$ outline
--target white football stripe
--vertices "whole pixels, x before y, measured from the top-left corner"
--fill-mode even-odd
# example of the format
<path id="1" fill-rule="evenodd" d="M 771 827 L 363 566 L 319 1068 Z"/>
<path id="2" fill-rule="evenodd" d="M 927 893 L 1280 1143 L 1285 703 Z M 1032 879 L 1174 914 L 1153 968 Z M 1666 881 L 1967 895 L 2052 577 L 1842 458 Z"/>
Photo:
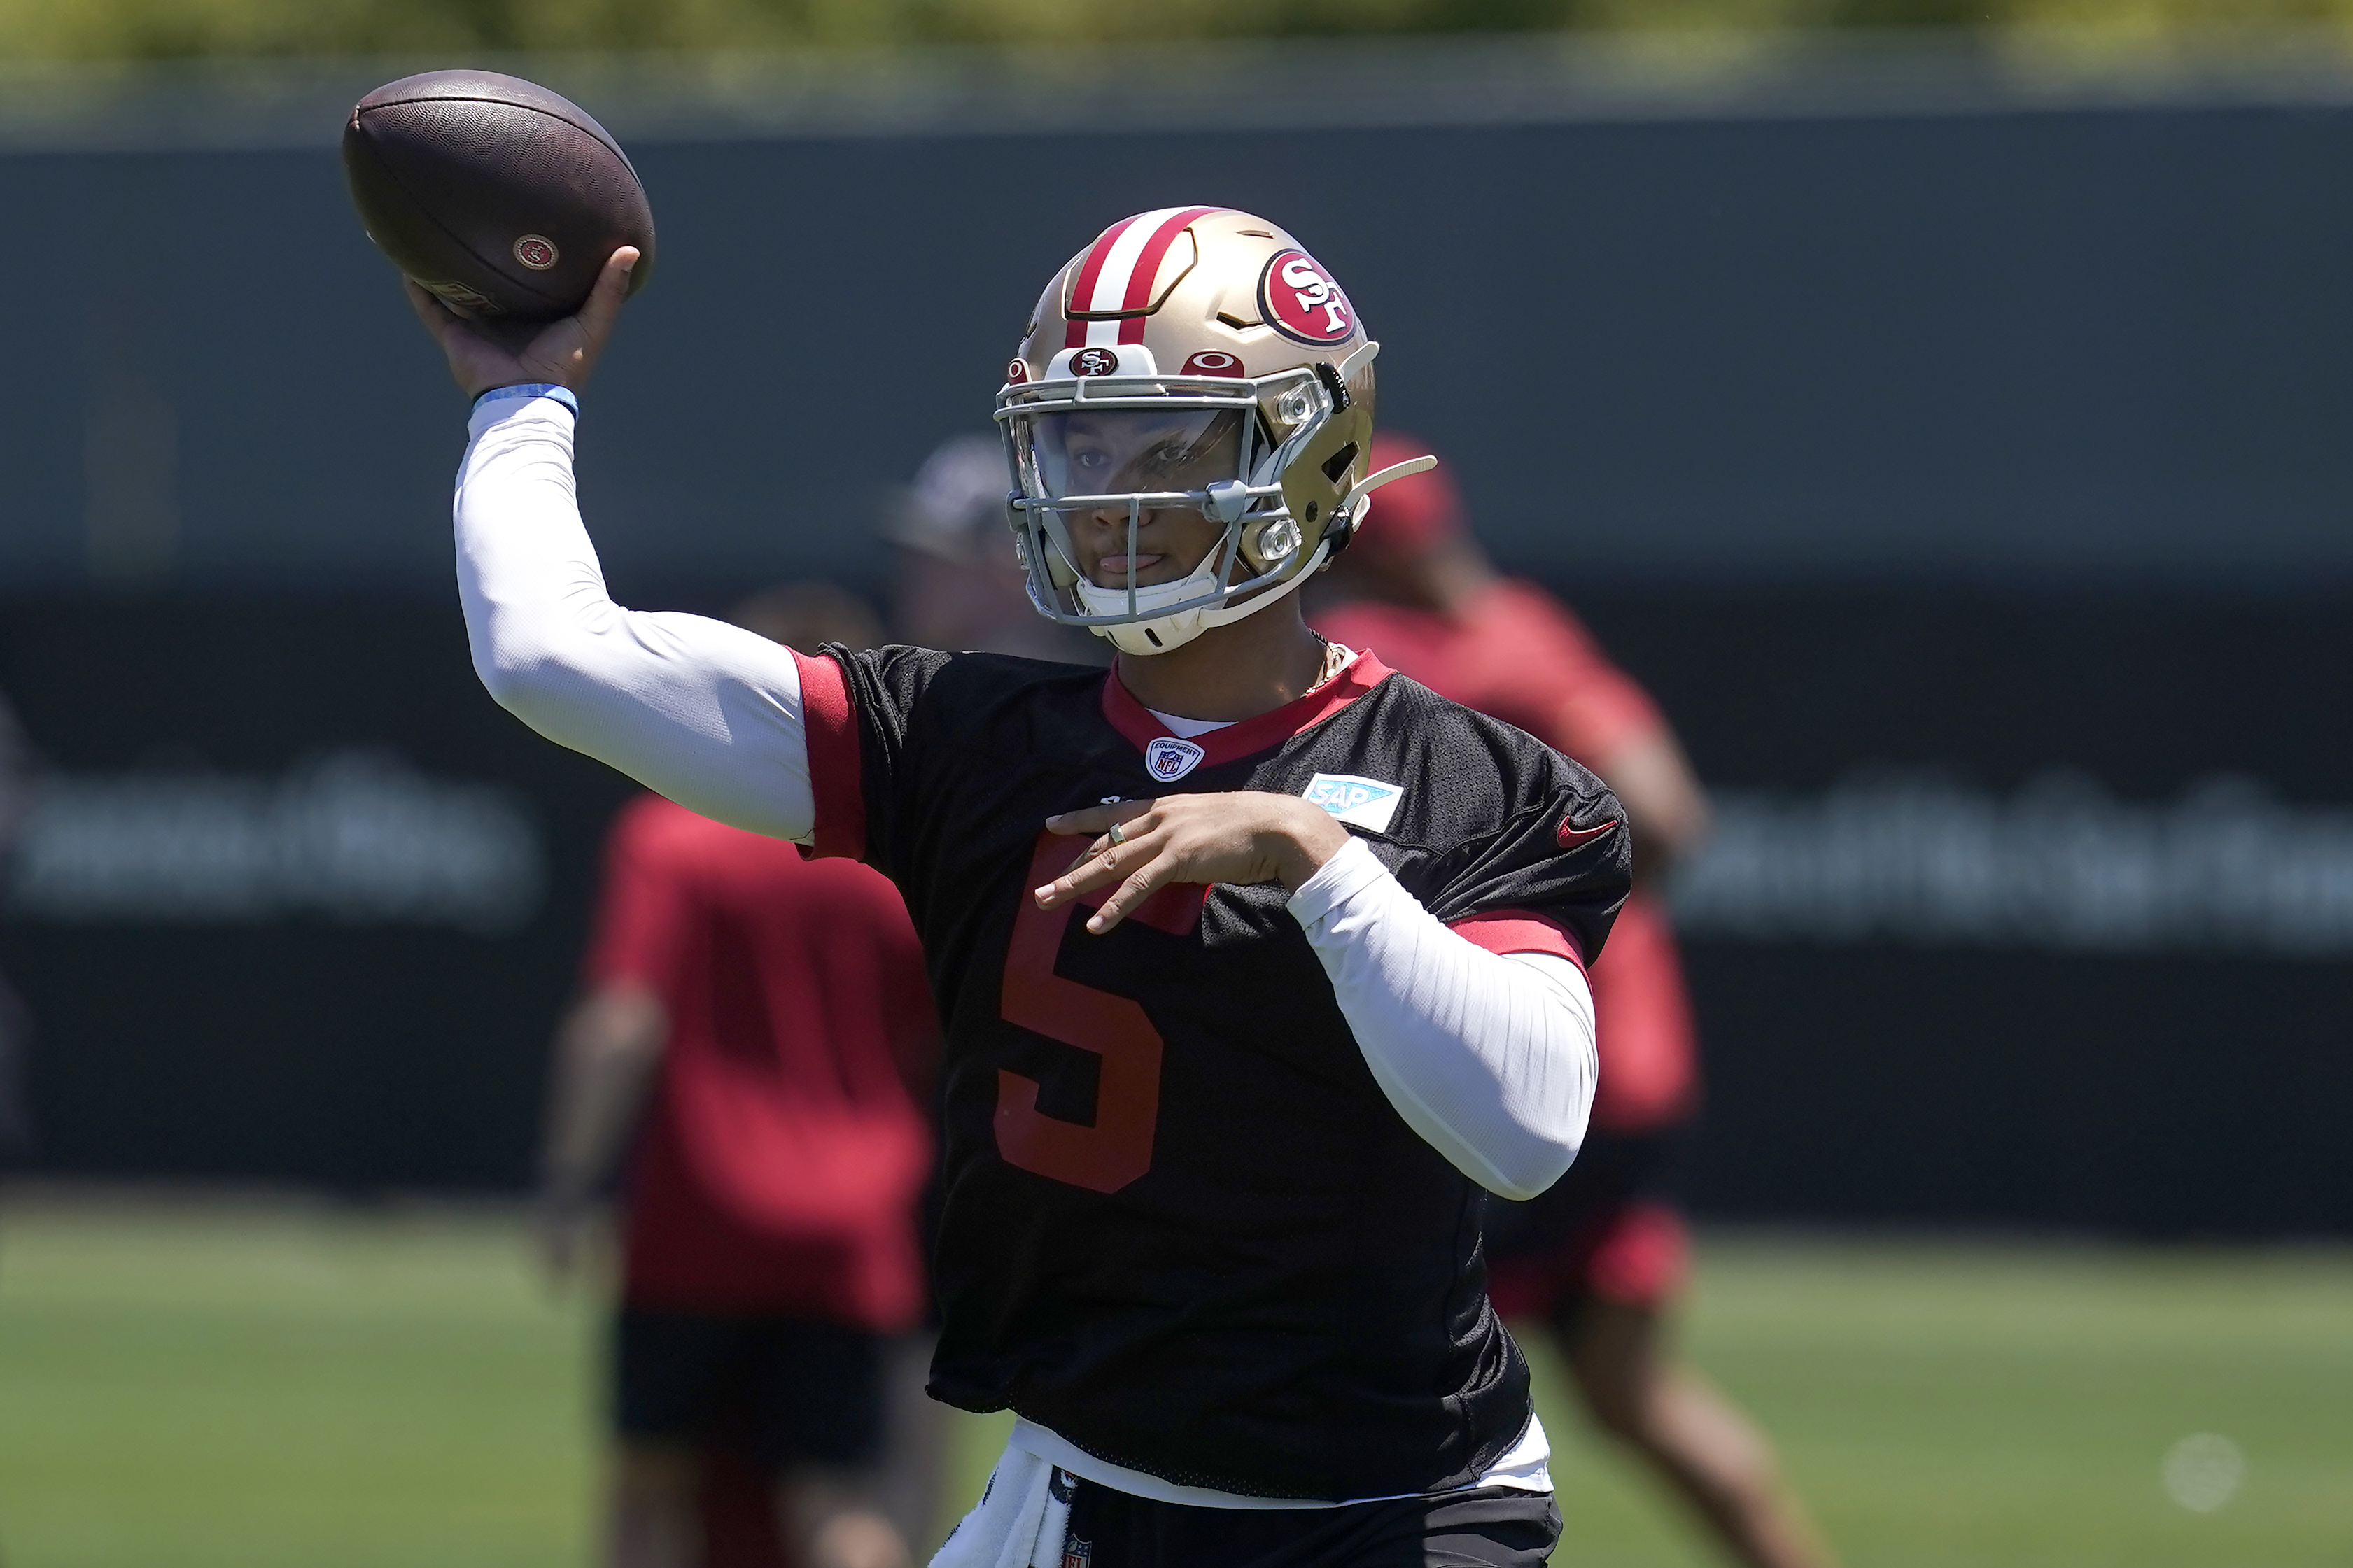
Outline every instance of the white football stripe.
<path id="1" fill-rule="evenodd" d="M 1131 277 L 1142 252 L 1165 222 L 1188 209 L 1179 207 L 1150 211 L 1134 219 L 1114 241 L 1097 277 L 1092 301 L 1086 308 L 1092 311 L 1114 310 L 1124 308 Z"/>

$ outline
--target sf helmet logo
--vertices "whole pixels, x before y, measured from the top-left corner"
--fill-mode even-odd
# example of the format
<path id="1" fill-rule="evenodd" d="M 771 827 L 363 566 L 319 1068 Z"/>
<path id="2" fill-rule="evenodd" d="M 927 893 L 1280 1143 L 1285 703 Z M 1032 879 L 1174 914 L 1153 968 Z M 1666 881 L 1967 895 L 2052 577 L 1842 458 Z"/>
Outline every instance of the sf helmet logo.
<path id="1" fill-rule="evenodd" d="M 1314 344 L 1335 343 L 1350 336 L 1356 325 L 1348 300 L 1328 273 L 1303 250 L 1293 248 L 1281 251 L 1270 259 L 1261 276 L 1259 290 L 1261 318 L 1293 339 Z"/>
<path id="2" fill-rule="evenodd" d="M 1118 369 L 1118 355 L 1107 349 L 1096 347 L 1083 350 L 1074 355 L 1071 363 L 1072 373 L 1079 377 L 1111 374 Z"/>

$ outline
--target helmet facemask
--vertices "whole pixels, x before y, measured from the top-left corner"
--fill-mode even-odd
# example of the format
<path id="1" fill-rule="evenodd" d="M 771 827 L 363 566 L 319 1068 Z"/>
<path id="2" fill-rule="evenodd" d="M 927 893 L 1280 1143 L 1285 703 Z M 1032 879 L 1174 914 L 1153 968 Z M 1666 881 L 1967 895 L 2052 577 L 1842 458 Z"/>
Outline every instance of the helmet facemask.
<path id="1" fill-rule="evenodd" d="M 1146 656 L 1185 645 L 1211 626 L 1229 624 L 1274 603 L 1319 568 L 1346 535 L 1344 502 L 1362 445 L 1349 441 L 1323 479 L 1334 496 L 1305 503 L 1314 527 L 1293 516 L 1286 477 L 1350 409 L 1351 402 L 1337 374 L 1300 366 L 1259 378 L 1158 375 L 1141 347 L 1123 346 L 1119 372 L 1008 385 L 997 409 L 1016 484 L 1008 509 L 1035 608 L 1050 620 L 1095 631 L 1124 651 Z M 1146 513 L 1179 510 L 1220 530 L 1189 574 L 1141 586 L 1132 577 L 1105 585 L 1086 576 L 1071 530 L 1103 513 L 1124 514 L 1127 538 L 1105 552 L 1134 560 Z"/>

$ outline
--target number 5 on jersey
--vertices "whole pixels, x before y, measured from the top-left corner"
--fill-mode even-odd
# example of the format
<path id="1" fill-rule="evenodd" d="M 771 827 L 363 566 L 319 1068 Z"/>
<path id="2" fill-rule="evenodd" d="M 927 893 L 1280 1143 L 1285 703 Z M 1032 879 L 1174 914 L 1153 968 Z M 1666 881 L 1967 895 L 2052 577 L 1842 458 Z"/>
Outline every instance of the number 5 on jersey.
<path id="1" fill-rule="evenodd" d="M 1000 1012 L 1006 1021 L 1101 1058 L 1094 1123 L 1088 1127 L 1039 1110 L 1037 1080 L 1000 1068 L 994 1126 L 999 1153 L 1008 1163 L 1047 1177 L 1109 1194 L 1143 1176 L 1151 1165 L 1160 1096 L 1163 1038 L 1136 1002 L 1060 977 L 1054 968 L 1069 921 L 1085 902 L 1050 911 L 1039 908 L 1027 890 L 1063 873 L 1082 840 L 1041 833 L 1022 889 L 1006 959 Z M 1198 921 L 1205 889 L 1172 886 L 1155 894 L 1133 918 L 1180 935 Z"/>

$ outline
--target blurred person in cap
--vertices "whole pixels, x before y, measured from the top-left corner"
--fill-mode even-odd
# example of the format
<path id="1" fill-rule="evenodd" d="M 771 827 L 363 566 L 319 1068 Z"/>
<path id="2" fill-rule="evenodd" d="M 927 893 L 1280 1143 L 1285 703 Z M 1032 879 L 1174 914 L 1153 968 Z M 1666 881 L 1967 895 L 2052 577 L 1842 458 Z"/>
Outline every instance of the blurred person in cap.
<path id="1" fill-rule="evenodd" d="M 1490 1296 L 1504 1316 L 1543 1323 L 1556 1337 L 1591 1417 L 1634 1450 L 1692 1505 L 1733 1559 L 1759 1568 L 1820 1568 L 1832 1560 L 1781 1479 L 1768 1441 L 1723 1394 L 1670 1355 L 1664 1320 L 1686 1277 L 1688 1240 L 1672 1186 L 1700 1100 L 1695 1034 L 1674 940 L 1656 888 L 1661 873 L 1704 838 L 1708 804 L 1671 728 L 1648 695 L 1610 661 L 1567 606 L 1535 584 L 1502 576 L 1470 533 L 1462 500 L 1442 466 L 1388 485 L 1329 576 L 1329 604 L 1310 616 L 1323 636 L 1367 650 L 1442 695 L 1518 726 L 1597 773 L 1621 802 L 1633 829 L 1636 884 L 1590 973 L 1600 1071 L 1586 1142 L 1565 1178 L 1530 1203 L 1489 1202 Z M 1430 449 L 1411 435 L 1376 435 L 1369 463 L 1375 471 Z"/>
<path id="2" fill-rule="evenodd" d="M 895 887 L 849 860 L 807 861 L 793 844 L 723 826 L 650 794 L 625 806 L 613 825 L 586 991 L 558 1035 L 540 1169 L 544 1244 L 559 1278 L 575 1268 L 599 1185 L 628 1145 L 620 1302 L 614 1327 L 613 1426 L 606 1561 L 618 1568 L 904 1568 L 937 1500 L 937 1409 L 920 1394 L 930 1351 L 919 1210 L 933 1161 L 928 1085 L 938 1030 L 916 938 Z M 828 584 L 794 584 L 749 599 L 728 618 L 786 646 L 873 645 L 880 628 L 860 601 Z"/>
<path id="3" fill-rule="evenodd" d="M 0 1169 L 17 1164 L 29 1158 L 35 1145 L 27 1088 L 30 1019 L 5 976 L 0 974 Z M 30 802 L 31 752 L 5 695 L 0 695 L 0 871 L 5 871 L 19 826 Z"/>
<path id="4" fill-rule="evenodd" d="M 1108 645 L 1083 631 L 1054 624 L 1038 614 L 1029 599 L 1028 574 L 1016 558 L 1007 523 L 1008 467 L 1002 438 L 994 434 L 951 437 L 930 454 L 910 484 L 889 499 L 881 531 L 899 550 L 892 607 L 897 637 L 918 646 L 961 651 L 990 652 L 1067 663 L 1101 665 L 1107 660 Z"/>

